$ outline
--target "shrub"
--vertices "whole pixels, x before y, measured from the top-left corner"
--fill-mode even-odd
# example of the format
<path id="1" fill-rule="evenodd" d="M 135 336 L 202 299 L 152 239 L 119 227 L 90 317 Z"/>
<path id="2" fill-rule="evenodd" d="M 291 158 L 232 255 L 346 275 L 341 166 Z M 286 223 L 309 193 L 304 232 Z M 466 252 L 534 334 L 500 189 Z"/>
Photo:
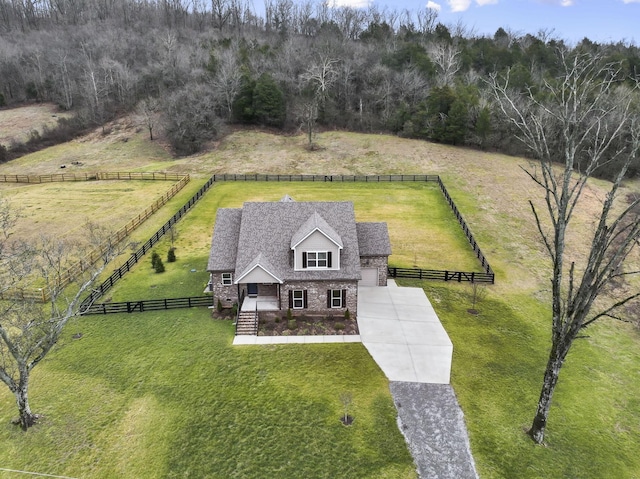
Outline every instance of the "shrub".
<path id="1" fill-rule="evenodd" d="M 167 254 L 167 260 L 169 263 L 177 261 L 176 260 L 175 249 L 174 247 L 170 247 Z"/>
<path id="2" fill-rule="evenodd" d="M 153 268 L 156 269 L 157 267 L 158 261 L 160 260 L 160 256 L 159 255 L 157 252 L 153 252 L 151 258 L 151 263 Z"/>
<path id="3" fill-rule="evenodd" d="M 218 313 L 220 313 L 221 312 L 223 308 L 220 298 L 218 298 L 217 304 L 216 308 Z"/>
<path id="4" fill-rule="evenodd" d="M 293 315 L 291 309 L 289 309 L 291 308 L 287 309 L 287 313 L 286 317 L 287 321 L 291 321 L 293 319 Z"/>
<path id="5" fill-rule="evenodd" d="M 161 273 L 165 271 L 165 267 L 160 257 L 159 256 L 154 267 L 156 273 Z"/>
<path id="6" fill-rule="evenodd" d="M 289 320 L 287 324 L 287 328 L 290 330 L 295 330 L 297 327 L 297 321 L 294 319 L 290 320 Z"/>
<path id="7" fill-rule="evenodd" d="M 344 314 L 344 318 L 346 321 L 350 320 L 351 317 L 349 309 L 346 309 Z"/>
<path id="8" fill-rule="evenodd" d="M 345 328 L 345 324 L 341 322 L 336 322 L 334 326 L 335 329 L 339 331 L 344 330 Z"/>
<path id="9" fill-rule="evenodd" d="M 233 316 L 237 316 L 238 310 L 238 304 L 236 303 L 234 303 L 232 307 L 232 314 Z"/>

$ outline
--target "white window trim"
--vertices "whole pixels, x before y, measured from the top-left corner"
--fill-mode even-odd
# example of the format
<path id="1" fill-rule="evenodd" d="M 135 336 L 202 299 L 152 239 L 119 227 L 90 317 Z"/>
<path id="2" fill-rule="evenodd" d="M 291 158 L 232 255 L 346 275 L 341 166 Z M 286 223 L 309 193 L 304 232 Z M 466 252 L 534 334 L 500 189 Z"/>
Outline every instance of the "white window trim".
<path id="1" fill-rule="evenodd" d="M 329 251 L 306 251 L 307 259 L 307 269 L 329 269 L 328 262 L 328 256 Z M 319 261 L 324 261 L 325 265 L 323 266 L 319 266 L 317 265 Z M 316 266 L 310 266 L 308 262 L 313 261 L 316 263 Z M 324 259 L 322 260 L 318 259 L 318 255 L 324 254 Z M 316 255 L 314 260 L 310 260 L 309 255 Z"/>
<path id="2" fill-rule="evenodd" d="M 342 300 L 342 290 L 338 289 L 339 290 L 332 289 L 331 292 L 331 300 L 330 304 L 332 309 L 338 309 L 343 307 Z M 334 305 L 334 300 L 338 300 L 339 304 L 340 305 Z M 334 295 L 337 293 L 337 296 Z"/>
<path id="3" fill-rule="evenodd" d="M 304 309 L 304 290 L 292 290 L 292 295 L 293 309 Z M 296 297 L 296 293 L 300 293 L 300 298 Z M 299 301 L 299 306 L 295 306 L 297 301 Z"/>
<path id="4" fill-rule="evenodd" d="M 228 286 L 233 284 L 233 274 L 231 273 L 222 273 L 221 278 L 221 284 L 225 286 Z"/>

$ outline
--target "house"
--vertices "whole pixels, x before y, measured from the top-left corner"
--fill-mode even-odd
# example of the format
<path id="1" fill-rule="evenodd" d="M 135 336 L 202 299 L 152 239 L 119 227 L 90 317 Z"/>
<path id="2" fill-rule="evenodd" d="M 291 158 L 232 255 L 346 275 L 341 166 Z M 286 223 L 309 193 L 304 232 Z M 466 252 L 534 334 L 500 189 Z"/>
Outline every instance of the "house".
<path id="1" fill-rule="evenodd" d="M 278 202 L 247 202 L 240 208 L 218 210 L 213 235 L 208 267 L 210 274 L 209 290 L 213 293 L 215 304 L 220 301 L 225 308 L 238 303 L 241 311 L 292 310 L 292 314 L 319 315 L 344 315 L 348 308 L 352 318 L 356 318 L 358 284 L 385 286 L 387 282 L 387 261 L 391 251 L 386 223 L 356 223 L 353 202 L 297 202 L 286 196 Z"/>

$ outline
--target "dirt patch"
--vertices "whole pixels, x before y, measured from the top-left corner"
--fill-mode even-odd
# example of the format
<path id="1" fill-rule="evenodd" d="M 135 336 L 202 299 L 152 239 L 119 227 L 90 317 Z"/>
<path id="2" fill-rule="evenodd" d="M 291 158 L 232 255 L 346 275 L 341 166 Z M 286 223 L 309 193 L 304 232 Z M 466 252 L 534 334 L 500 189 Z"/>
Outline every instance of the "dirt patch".
<path id="1" fill-rule="evenodd" d="M 296 336 L 319 335 L 355 335 L 359 334 L 357 323 L 355 320 L 337 316 L 299 316 L 287 321 L 286 315 L 281 316 L 273 313 L 260 313 L 259 320 L 258 336 Z"/>

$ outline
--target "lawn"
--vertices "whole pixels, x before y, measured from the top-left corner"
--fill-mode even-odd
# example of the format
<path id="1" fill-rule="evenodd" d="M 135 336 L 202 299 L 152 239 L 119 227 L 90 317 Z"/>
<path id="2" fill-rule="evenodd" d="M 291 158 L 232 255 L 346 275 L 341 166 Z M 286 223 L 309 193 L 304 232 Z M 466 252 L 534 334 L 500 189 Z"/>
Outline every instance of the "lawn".
<path id="1" fill-rule="evenodd" d="M 38 425 L 25 434 L 8 423 L 15 414 L 11 398 L 5 389 L 0 390 L 0 442 L 0 467 L 81 478 L 238 477 L 415 478 L 414 465 L 396 424 L 396 414 L 385 378 L 362 345 L 297 345 L 241 348 L 231 346 L 233 327 L 230 321 L 211 320 L 208 308 L 169 312 L 82 318 L 69 325 L 56 349 L 33 374 L 31 394 L 33 409 L 45 415 Z M 354 424 L 347 428 L 340 423 L 342 392 L 352 393 Z M 82 339 L 74 340 L 71 335 L 82 332 Z"/>
<path id="2" fill-rule="evenodd" d="M 631 479 L 639 477 L 640 457 L 637 452 L 640 441 L 640 404 L 637 393 L 640 389 L 640 338 L 631 325 L 606 320 L 590 329 L 586 338 L 577 341 L 562 371 L 550 415 L 545 447 L 535 446 L 525 432 L 532 423 L 548 351 L 549 313 L 542 303 L 528 295 L 499 296 L 492 293 L 476 306 L 480 313 L 473 316 L 466 311 L 470 306 L 470 287 L 401 280 L 401 284 L 423 287 L 454 344 L 454 352 L 451 382 L 464 412 L 476 465 L 481 478 L 602 478 Z"/>
<path id="3" fill-rule="evenodd" d="M 380 184 L 351 183 L 330 185 L 297 182 L 259 183 L 226 182 L 214 186 L 176 227 L 178 235 L 173 245 L 176 249 L 177 262 L 166 263 L 166 255 L 171 243 L 167 236 L 155 248 L 163 259 L 167 271 L 156 275 L 151 266 L 150 259 L 142 262 L 134 271 L 121 280 L 107 296 L 114 301 L 121 301 L 198 295 L 203 291 L 208 279 L 206 270 L 213 226 L 217 209 L 221 207 L 241 207 L 245 201 L 277 201 L 287 193 L 298 201 L 354 201 L 357 221 L 387 221 L 394 253 L 389 262 L 397 267 L 415 267 L 470 271 L 480 271 L 481 267 L 436 184 L 432 183 L 402 183 Z"/>

